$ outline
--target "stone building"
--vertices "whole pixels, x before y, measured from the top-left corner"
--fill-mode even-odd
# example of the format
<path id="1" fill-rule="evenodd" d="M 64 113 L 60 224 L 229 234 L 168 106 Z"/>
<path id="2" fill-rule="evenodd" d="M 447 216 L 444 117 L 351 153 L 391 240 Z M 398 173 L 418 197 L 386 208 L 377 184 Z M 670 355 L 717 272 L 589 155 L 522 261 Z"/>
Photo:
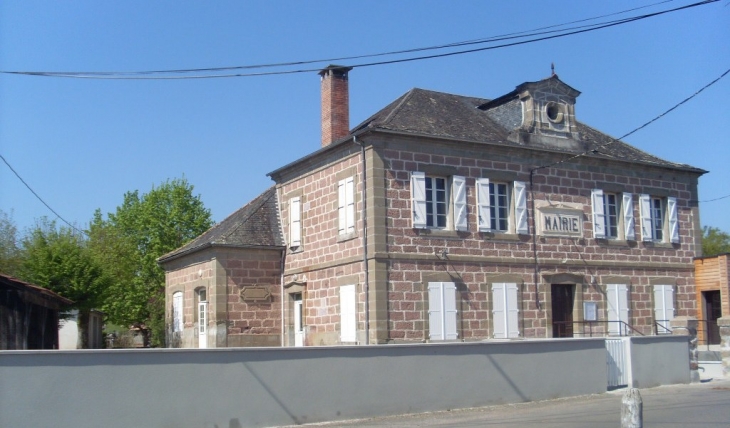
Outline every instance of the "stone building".
<path id="1" fill-rule="evenodd" d="M 662 333 L 673 316 L 695 316 L 696 306 L 693 260 L 701 246 L 696 183 L 705 170 L 655 157 L 577 121 L 575 102 L 580 93 L 553 75 L 540 81 L 524 83 L 493 101 L 414 88 L 351 130 L 349 124 L 348 68 L 332 66 L 322 70 L 322 141 L 319 149 L 268 174 L 276 185 L 186 246 L 159 259 L 166 272 L 168 317 L 172 346 L 223 346 L 376 344 L 452 340 L 478 340 Z"/>

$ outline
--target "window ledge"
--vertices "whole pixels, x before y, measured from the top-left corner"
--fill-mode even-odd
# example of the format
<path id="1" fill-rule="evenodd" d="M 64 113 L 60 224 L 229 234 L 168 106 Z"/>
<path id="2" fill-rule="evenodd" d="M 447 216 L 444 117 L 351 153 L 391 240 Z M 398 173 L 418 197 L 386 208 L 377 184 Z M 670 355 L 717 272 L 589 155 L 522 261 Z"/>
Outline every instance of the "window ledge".
<path id="1" fill-rule="evenodd" d="M 357 233 L 355 232 L 350 232 L 352 233 L 338 235 L 336 241 L 337 243 L 348 241 L 358 237 Z"/>
<path id="2" fill-rule="evenodd" d="M 491 240 L 500 241 L 498 240 L 505 241 L 521 241 L 520 235 L 514 233 L 504 232 L 480 232 L 480 234 L 484 239 Z"/>
<path id="3" fill-rule="evenodd" d="M 300 246 L 293 247 L 289 247 L 288 251 L 290 254 L 294 254 L 303 252 L 303 248 L 300 244 Z"/>
<path id="4" fill-rule="evenodd" d="M 460 238 L 459 231 L 454 230 L 436 229 L 415 229 L 419 236 L 430 237 L 456 238 Z M 461 233 L 466 233 L 465 231 Z"/>
<path id="5" fill-rule="evenodd" d="M 676 244 L 669 242 L 661 242 L 643 241 L 644 246 L 650 248 L 660 248 L 671 249 L 678 248 L 680 244 Z"/>
<path id="6" fill-rule="evenodd" d="M 630 247 L 633 243 L 635 246 L 635 241 L 631 241 L 623 239 L 596 238 L 596 242 L 607 246 L 622 247 Z"/>

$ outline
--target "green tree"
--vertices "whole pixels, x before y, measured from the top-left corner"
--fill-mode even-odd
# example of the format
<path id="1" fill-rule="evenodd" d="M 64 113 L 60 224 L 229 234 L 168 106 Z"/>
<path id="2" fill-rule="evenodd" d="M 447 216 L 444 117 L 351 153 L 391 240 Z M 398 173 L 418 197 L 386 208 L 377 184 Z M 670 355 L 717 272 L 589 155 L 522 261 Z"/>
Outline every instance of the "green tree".
<path id="1" fill-rule="evenodd" d="M 88 323 L 90 310 L 100 308 L 109 282 L 101 266 L 97 264 L 86 245 L 86 240 L 82 235 L 69 228 L 57 227 L 55 222 L 44 219 L 40 220 L 22 241 L 22 262 L 19 272 L 20 278 L 31 283 L 47 288 L 73 301 L 72 309 L 78 310 L 78 324 L 81 348 L 88 348 Z"/>
<path id="2" fill-rule="evenodd" d="M 103 263 L 113 280 L 109 290 L 109 296 L 103 308 L 112 322 L 127 325 L 144 325 L 149 328 L 152 335 L 150 339 L 153 346 L 164 346 L 164 291 L 165 285 L 164 272 L 156 263 L 157 258 L 182 246 L 212 226 L 211 213 L 204 206 L 199 196 L 193 195 L 193 187 L 183 178 L 166 182 L 140 197 L 139 191 L 127 192 L 121 205 L 104 220 L 98 210 L 90 227 L 91 246 L 98 260 Z"/>
<path id="3" fill-rule="evenodd" d="M 730 253 L 730 235 L 727 233 L 722 231 L 718 228 L 706 226 L 703 228 L 702 241 L 702 248 L 703 256 L 707 257 L 725 253 Z"/>
<path id="4" fill-rule="evenodd" d="M 18 274 L 21 262 L 21 255 L 18 243 L 19 238 L 16 226 L 12 218 L 12 211 L 10 216 L 0 209 L 0 272 L 12 276 L 17 276 Z"/>

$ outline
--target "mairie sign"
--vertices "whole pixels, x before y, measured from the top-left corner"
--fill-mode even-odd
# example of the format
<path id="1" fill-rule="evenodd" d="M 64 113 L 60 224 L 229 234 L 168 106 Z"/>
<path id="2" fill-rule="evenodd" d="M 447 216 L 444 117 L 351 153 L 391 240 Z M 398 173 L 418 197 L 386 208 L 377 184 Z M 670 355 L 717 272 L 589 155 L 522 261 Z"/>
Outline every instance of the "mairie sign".
<path id="1" fill-rule="evenodd" d="M 550 236 L 556 236 L 579 237 L 583 237 L 583 212 L 579 210 L 552 208 L 542 208 L 538 217 L 539 235 Z"/>

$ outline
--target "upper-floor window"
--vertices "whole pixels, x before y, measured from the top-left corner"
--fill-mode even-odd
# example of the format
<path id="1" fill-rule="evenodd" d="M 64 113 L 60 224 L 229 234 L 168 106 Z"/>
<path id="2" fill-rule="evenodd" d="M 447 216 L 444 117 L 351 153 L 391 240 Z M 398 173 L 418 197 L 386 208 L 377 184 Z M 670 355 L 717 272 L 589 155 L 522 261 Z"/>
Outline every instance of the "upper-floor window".
<path id="1" fill-rule="evenodd" d="M 454 176 L 448 177 L 427 175 L 423 172 L 411 172 L 412 219 L 414 228 L 447 229 L 451 228 L 462 231 L 467 230 L 466 187 L 466 179 L 461 176 Z"/>
<path id="2" fill-rule="evenodd" d="M 447 199 L 446 178 L 442 177 L 435 177 L 425 176 L 426 205 L 426 223 L 427 227 L 438 228 L 446 228 L 447 224 Z"/>
<path id="3" fill-rule="evenodd" d="M 509 211 L 510 211 L 508 195 L 508 188 L 506 183 L 497 183 L 491 182 L 489 185 L 490 197 L 490 210 L 491 218 L 490 225 L 492 230 L 501 231 L 508 231 L 509 223 Z"/>
<path id="4" fill-rule="evenodd" d="M 629 193 L 617 193 L 605 192 L 600 189 L 592 189 L 591 199 L 593 215 L 593 228 L 594 238 L 601 239 L 616 239 L 635 240 L 635 235 L 634 229 L 633 196 Z"/>
<path id="5" fill-rule="evenodd" d="M 478 230 L 482 232 L 498 232 L 527 234 L 526 192 L 525 182 L 515 181 L 511 183 L 490 181 L 490 178 L 477 178 L 476 182 L 477 206 L 477 218 Z"/>
<path id="6" fill-rule="evenodd" d="M 338 235 L 343 236 L 354 234 L 355 228 L 355 200 L 354 177 L 349 177 L 338 182 Z"/>
<path id="7" fill-rule="evenodd" d="M 641 194 L 639 199 L 640 203 L 642 241 L 649 241 L 666 242 L 679 243 L 679 228 L 676 197 L 658 197 L 645 194 Z"/>

